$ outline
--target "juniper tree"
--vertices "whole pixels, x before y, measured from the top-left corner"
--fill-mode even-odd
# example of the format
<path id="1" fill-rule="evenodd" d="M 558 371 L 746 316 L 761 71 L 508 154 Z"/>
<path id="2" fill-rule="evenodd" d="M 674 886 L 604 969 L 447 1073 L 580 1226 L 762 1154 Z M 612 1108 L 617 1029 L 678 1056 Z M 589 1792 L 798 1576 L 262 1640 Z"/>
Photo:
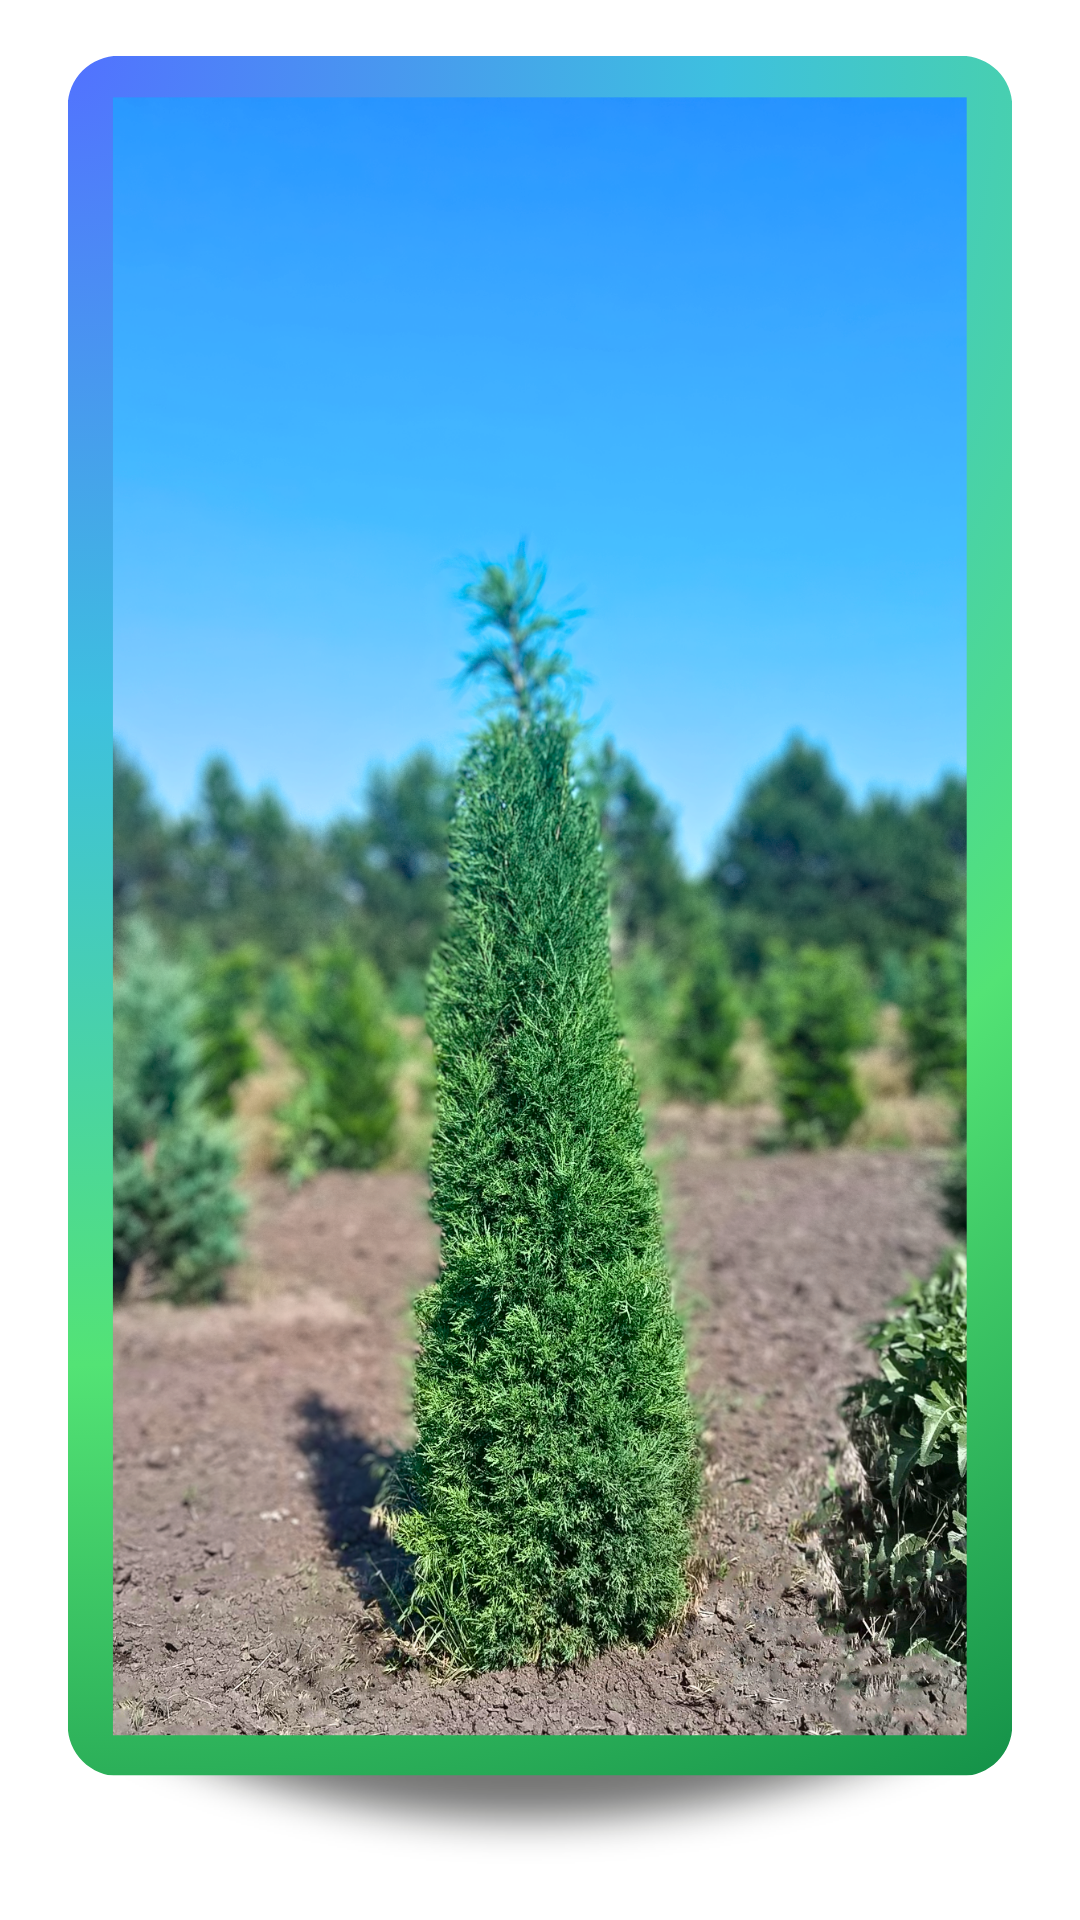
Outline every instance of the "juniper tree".
<path id="1" fill-rule="evenodd" d="M 625 1638 L 650 1641 L 687 1603 L 687 1568 L 699 1492 L 698 1438 L 686 1386 L 684 1336 L 672 1301 L 655 1178 L 648 1166 L 632 1067 L 619 1041 L 608 954 L 608 909 L 597 813 L 574 781 L 575 724 L 552 686 L 568 664 L 543 648 L 560 627 L 553 615 L 514 651 L 539 590 L 520 549 L 510 569 L 484 569 L 473 596 L 506 638 L 480 648 L 466 671 L 488 671 L 506 690 L 510 707 L 483 726 L 463 761 L 451 838 L 449 924 L 429 977 L 429 1022 L 436 1058 L 436 1126 L 431 1158 L 432 1212 L 441 1232 L 441 1274 L 418 1303 L 420 1346 L 415 1379 L 416 1443 L 403 1474 L 411 1504 L 395 1523 L 398 1542 L 415 1558 L 411 1610 L 423 1644 L 466 1668 L 572 1661 Z"/>

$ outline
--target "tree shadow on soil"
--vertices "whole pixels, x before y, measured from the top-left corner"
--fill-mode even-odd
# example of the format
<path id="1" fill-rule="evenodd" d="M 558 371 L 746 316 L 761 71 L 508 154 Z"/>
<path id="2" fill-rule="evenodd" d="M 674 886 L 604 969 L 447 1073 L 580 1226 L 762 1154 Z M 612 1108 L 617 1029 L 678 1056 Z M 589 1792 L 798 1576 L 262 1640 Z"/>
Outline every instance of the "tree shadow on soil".
<path id="1" fill-rule="evenodd" d="M 365 1606 L 377 1602 L 388 1621 L 397 1614 L 396 1596 L 405 1596 L 409 1585 L 409 1559 L 393 1542 L 372 1514 L 385 1500 L 396 1479 L 401 1455 L 397 1450 L 352 1431 L 345 1416 L 314 1391 L 298 1402 L 296 1410 L 305 1424 L 296 1443 L 308 1462 L 313 1493 L 323 1513 L 331 1551 Z"/>

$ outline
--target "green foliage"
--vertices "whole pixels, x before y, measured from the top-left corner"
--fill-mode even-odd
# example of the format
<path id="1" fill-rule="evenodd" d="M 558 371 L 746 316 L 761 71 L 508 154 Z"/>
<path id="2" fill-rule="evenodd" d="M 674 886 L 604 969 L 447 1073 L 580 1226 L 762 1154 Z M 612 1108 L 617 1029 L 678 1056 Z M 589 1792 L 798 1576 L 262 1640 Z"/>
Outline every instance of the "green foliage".
<path id="1" fill-rule="evenodd" d="M 200 1044 L 199 1062 L 204 1088 L 204 1104 L 222 1118 L 233 1112 L 232 1089 L 259 1065 L 259 1056 L 244 1016 L 258 1004 L 263 966 L 258 949 L 249 944 L 213 958 L 202 971 L 196 1029 Z"/>
<path id="2" fill-rule="evenodd" d="M 403 974 L 423 978 L 445 921 L 447 847 L 454 786 L 454 773 L 423 748 L 408 756 L 397 768 L 374 767 L 368 774 L 361 817 L 340 819 L 330 824 L 326 838 L 327 855 L 343 895 L 354 908 L 354 940 L 373 958 L 385 981 L 397 983 Z"/>
<path id="3" fill-rule="evenodd" d="M 741 1018 L 719 917 L 707 891 L 686 877 L 676 845 L 674 817 L 633 761 L 608 740 L 582 763 L 582 784 L 598 810 L 610 888 L 617 1003 L 628 1043 L 645 1090 L 658 1096 L 666 1094 L 705 1100 L 724 1098 L 733 1080 L 732 1051 Z"/>
<path id="4" fill-rule="evenodd" d="M 115 742 L 113 750 L 113 834 L 114 852 L 113 885 L 114 928 L 134 913 L 157 914 L 167 904 L 170 878 L 171 837 L 169 823 L 154 800 L 147 779 L 133 759 Z"/>
<path id="5" fill-rule="evenodd" d="M 547 576 L 544 562 L 529 566 L 523 541 L 505 565 L 481 560 L 457 596 L 474 610 L 469 629 L 479 644 L 464 656 L 459 684 L 483 677 L 493 686 L 496 705 L 508 699 L 522 727 L 558 710 L 557 685 L 567 688 L 573 680 L 568 656 L 551 645 L 557 634 L 566 632 L 581 610 L 574 610 L 558 615 L 540 610 L 539 597 Z"/>
<path id="6" fill-rule="evenodd" d="M 895 1312 L 872 1329 L 868 1344 L 879 1353 L 880 1379 L 859 1381 L 844 1397 L 843 1412 L 859 1467 L 855 1483 L 837 1490 L 827 1508 L 826 1541 L 849 1607 L 863 1622 L 886 1625 L 896 1652 L 930 1645 L 958 1659 L 964 1658 L 966 1593 L 966 1259 L 960 1252 L 946 1256 L 929 1280 L 914 1283 Z"/>
<path id="7" fill-rule="evenodd" d="M 859 809 L 830 769 L 825 753 L 795 735 L 779 756 L 752 779 L 712 861 L 709 879 L 725 915 L 738 970 L 756 974 L 764 967 L 770 940 L 835 948 L 853 945 L 877 974 L 890 954 L 904 956 L 931 939 L 944 938 L 963 904 L 965 787 L 955 775 L 945 775 L 935 793 L 909 804 L 887 794 L 873 794 Z"/>
<path id="8" fill-rule="evenodd" d="M 232 1142 L 224 1131 L 193 1113 L 165 1128 L 146 1154 L 121 1155 L 114 1164 L 114 1292 L 122 1292 L 135 1259 L 142 1257 L 171 1300 L 184 1304 L 221 1298 L 226 1270 L 240 1257 L 240 1244 L 235 1231 L 245 1207 L 233 1188 L 238 1163 Z"/>
<path id="9" fill-rule="evenodd" d="M 121 950 L 121 967 L 114 991 L 114 1294 L 123 1294 L 135 1261 L 142 1259 L 163 1291 L 177 1301 L 214 1298 L 223 1290 L 225 1270 L 240 1256 L 236 1228 L 244 1208 L 234 1188 L 238 1160 L 229 1134 L 204 1111 L 195 1025 L 197 1006 L 188 972 L 165 958 L 155 934 L 137 919 L 129 925 Z"/>
<path id="10" fill-rule="evenodd" d="M 282 1161 L 296 1181 L 325 1166 L 370 1169 L 392 1152 L 396 1115 L 394 1075 L 398 1054 L 397 1036 L 389 1020 L 384 991 L 373 966 L 341 943 L 316 952 L 306 970 L 295 968 L 274 978 L 276 1025 L 305 1076 L 303 1084 L 278 1115 L 282 1126 Z"/>
<path id="11" fill-rule="evenodd" d="M 719 927 L 704 915 L 689 946 L 689 953 L 676 985 L 674 1015 L 666 1049 L 666 1082 L 669 1091 L 699 1101 L 723 1100 L 731 1090 L 736 1070 L 733 1049 L 742 1025 L 742 1010 Z"/>
<path id="12" fill-rule="evenodd" d="M 172 950 L 188 950 L 196 960 L 255 946 L 271 961 L 300 958 L 313 947 L 343 940 L 372 958 L 386 980 L 425 974 L 446 913 L 446 853 L 454 774 L 423 748 L 408 756 L 397 768 L 374 767 L 368 774 L 361 813 L 342 815 L 320 831 L 297 824 L 272 789 L 245 796 L 227 762 L 218 757 L 205 764 L 196 807 L 178 820 L 168 820 L 153 800 L 145 776 L 118 745 L 114 750 L 114 912 L 118 930 L 136 910 L 152 921 Z"/>
<path id="13" fill-rule="evenodd" d="M 602 839 L 607 863 L 615 948 L 621 957 L 644 943 L 670 958 L 684 960 L 690 935 L 697 921 L 696 889 L 684 872 L 676 844 L 674 816 L 629 755 L 619 753 L 610 738 L 582 761 L 582 783 L 599 812 Z"/>
<path id="14" fill-rule="evenodd" d="M 188 970 L 166 959 L 149 924 L 138 918 L 129 924 L 119 952 L 120 970 L 114 986 L 114 1143 L 122 1151 L 136 1151 L 158 1137 L 164 1127 L 186 1117 L 199 1098 L 197 1042 L 193 1031 L 198 1008 Z"/>
<path id="15" fill-rule="evenodd" d="M 650 1108 L 668 1094 L 668 1068 L 675 1015 L 674 993 L 667 964 L 651 945 L 643 941 L 631 949 L 613 970 L 613 987 L 617 1021 L 635 1071 L 640 1098 Z"/>
<path id="16" fill-rule="evenodd" d="M 913 1088 L 940 1087 L 963 1101 L 966 1081 L 966 961 L 963 941 L 957 938 L 932 942 L 915 954 L 908 966 L 901 1005 L 901 1018 L 911 1059 L 911 1075 Z"/>
<path id="17" fill-rule="evenodd" d="M 529 707 L 529 727 L 499 718 L 482 731 L 465 760 L 452 838 L 450 923 L 429 982 L 429 1020 L 436 1060 L 436 1126 L 431 1158 L 432 1208 L 443 1238 L 440 1277 L 418 1302 L 420 1345 L 415 1387 L 416 1445 L 403 1474 L 410 1507 L 395 1520 L 397 1541 L 414 1557 L 413 1621 L 428 1650 L 468 1669 L 575 1660 L 625 1638 L 648 1642 L 682 1609 L 700 1482 L 696 1428 L 686 1389 L 684 1340 L 671 1295 L 655 1179 L 643 1156 L 644 1136 L 630 1062 L 620 1046 L 609 963 L 606 888 L 596 815 L 572 777 L 573 730 L 564 718 Z"/>
<path id="18" fill-rule="evenodd" d="M 213 950 L 223 951 L 251 942 L 271 954 L 298 955 L 316 940 L 330 937 L 343 917 L 343 906 L 318 835 L 293 821 L 279 796 L 268 787 L 249 797 L 243 793 L 227 760 L 215 756 L 204 767 L 196 810 L 178 822 L 173 835 L 171 903 L 173 925 L 199 928 Z"/>
<path id="19" fill-rule="evenodd" d="M 866 975 L 857 955 L 849 951 L 830 952 L 808 945 L 793 955 L 775 946 L 761 984 L 760 1003 L 763 1024 L 774 1057 L 785 1135 L 794 1145 L 839 1145 L 864 1107 L 854 1079 L 851 1052 L 868 1042 L 872 1033 L 872 1004 Z"/>

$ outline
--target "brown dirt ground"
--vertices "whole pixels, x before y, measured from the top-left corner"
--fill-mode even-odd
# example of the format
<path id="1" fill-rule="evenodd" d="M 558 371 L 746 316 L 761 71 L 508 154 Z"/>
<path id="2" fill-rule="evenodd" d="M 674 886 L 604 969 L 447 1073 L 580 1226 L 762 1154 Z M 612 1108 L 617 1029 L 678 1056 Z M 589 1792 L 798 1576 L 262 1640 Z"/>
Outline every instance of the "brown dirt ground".
<path id="1" fill-rule="evenodd" d="M 579 1671 L 520 1670 L 451 1681 L 389 1661 L 379 1602 L 395 1551 L 368 1521 L 385 1463 L 407 1437 L 409 1296 L 432 1275 L 436 1249 L 421 1176 L 407 1171 L 324 1175 L 296 1192 L 266 1174 L 251 1181 L 247 1258 L 224 1305 L 181 1309 L 137 1297 L 116 1310 L 115 1725 L 117 1733 L 768 1733 L 951 1734 L 965 1731 L 963 1677 L 936 1659 L 899 1660 L 838 1630 L 801 1532 L 842 1436 L 835 1406 L 842 1388 L 867 1369 L 860 1333 L 914 1272 L 926 1273 L 946 1241 L 935 1210 L 940 1151 L 844 1151 L 815 1155 L 748 1153 L 753 1114 L 668 1108 L 653 1125 L 681 1298 L 691 1326 L 694 1389 L 705 1412 L 711 1489 L 706 1542 L 713 1572 L 694 1617 L 651 1649 L 617 1649 Z"/>

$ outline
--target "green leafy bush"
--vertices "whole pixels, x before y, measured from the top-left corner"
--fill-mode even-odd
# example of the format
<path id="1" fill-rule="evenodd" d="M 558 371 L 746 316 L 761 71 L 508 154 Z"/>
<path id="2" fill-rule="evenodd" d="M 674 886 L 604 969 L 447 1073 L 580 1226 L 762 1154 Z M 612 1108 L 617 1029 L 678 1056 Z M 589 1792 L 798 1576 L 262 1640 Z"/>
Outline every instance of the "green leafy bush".
<path id="1" fill-rule="evenodd" d="M 866 974 L 855 952 L 805 946 L 793 955 L 774 945 L 761 988 L 760 1003 L 763 1023 L 774 1059 L 785 1136 L 793 1145 L 839 1145 L 864 1107 L 854 1076 L 851 1053 L 870 1039 L 872 1032 L 872 1006 Z"/>
<path id="2" fill-rule="evenodd" d="M 842 1405 L 855 1461 L 854 1475 L 830 1497 L 825 1524 L 825 1541 L 849 1611 L 859 1620 L 888 1633 L 895 1651 L 917 1651 L 929 1646 L 962 1660 L 966 1641 L 966 1259 L 956 1251 L 945 1257 L 929 1280 L 915 1281 L 894 1313 L 873 1328 L 868 1343 L 879 1354 L 880 1379 L 860 1381 L 849 1390 Z"/>
<path id="3" fill-rule="evenodd" d="M 198 1009 L 188 971 L 166 959 L 149 927 L 138 921 L 130 923 L 120 954 L 121 967 L 114 991 L 114 1295 L 123 1294 L 136 1261 L 142 1259 L 163 1292 L 179 1302 L 219 1296 L 227 1269 L 240 1256 L 236 1228 L 244 1208 L 234 1188 L 238 1161 L 230 1135 L 205 1112 L 195 1025 Z"/>
<path id="4" fill-rule="evenodd" d="M 429 985 L 429 1021 L 436 1058 L 436 1126 L 431 1158 L 432 1208 L 443 1238 L 440 1277 L 417 1304 L 421 1344 L 415 1384 L 416 1445 L 402 1476 L 411 1505 L 394 1523 L 398 1543 L 415 1557 L 411 1615 L 424 1648 L 468 1669 L 575 1660 L 624 1638 L 647 1641 L 675 1618 L 688 1599 L 686 1572 L 699 1493 L 698 1436 L 686 1388 L 684 1336 L 673 1305 L 654 1176 L 647 1165 L 632 1066 L 620 1045 L 608 954 L 606 887 L 595 812 L 573 783 L 570 723 L 550 712 L 495 721 L 482 732 L 466 758 L 451 847 L 451 917 Z"/>
<path id="5" fill-rule="evenodd" d="M 341 943 L 315 953 L 307 969 L 274 977 L 275 1020 L 304 1075 L 304 1082 L 279 1114 L 282 1131 L 281 1159 L 294 1180 L 307 1178 L 321 1167 L 370 1168 L 382 1162 L 393 1149 L 396 1117 L 394 1078 L 399 1052 L 397 1036 L 389 1018 L 384 991 L 373 965 Z"/>

